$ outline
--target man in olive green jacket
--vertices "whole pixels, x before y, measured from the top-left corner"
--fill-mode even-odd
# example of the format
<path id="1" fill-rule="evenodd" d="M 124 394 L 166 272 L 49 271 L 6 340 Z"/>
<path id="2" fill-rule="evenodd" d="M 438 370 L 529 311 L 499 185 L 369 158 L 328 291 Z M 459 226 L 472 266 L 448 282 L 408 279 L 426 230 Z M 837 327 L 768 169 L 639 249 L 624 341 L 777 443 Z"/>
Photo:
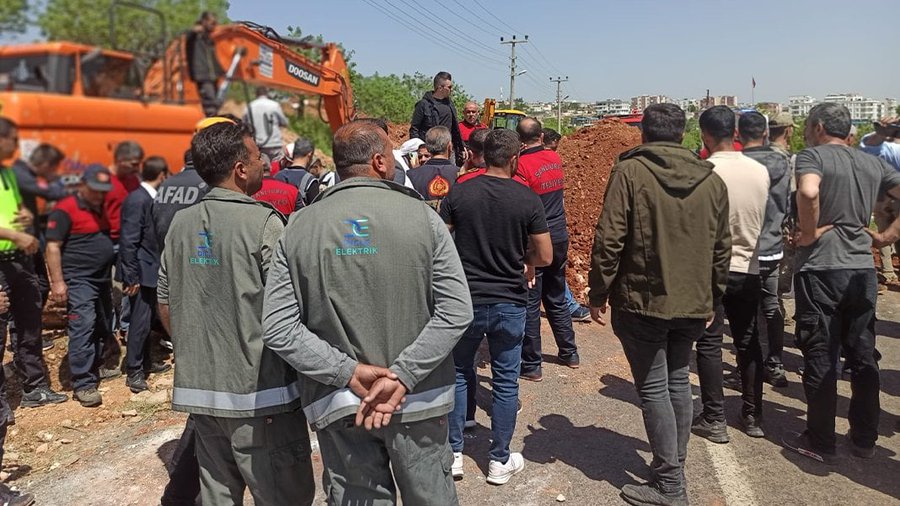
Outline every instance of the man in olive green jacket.
<path id="1" fill-rule="evenodd" d="M 681 144 L 685 123 L 684 111 L 672 104 L 659 104 L 646 108 L 642 122 L 644 144 L 622 155 L 610 176 L 602 212 L 597 224 L 589 281 L 592 318 L 604 325 L 601 315 L 612 305 L 612 326 L 627 356 L 641 401 L 645 425 L 651 445 L 653 482 L 639 486 L 624 485 L 622 498 L 631 504 L 687 505 L 683 468 L 692 418 L 692 402 L 688 374 L 691 345 L 703 332 L 705 322 L 713 313 L 713 300 L 724 293 L 731 251 L 726 184 L 712 171 L 712 164 L 702 161 Z"/>
<path id="2" fill-rule="evenodd" d="M 249 488 L 256 505 L 312 504 L 315 492 L 310 456 L 310 441 L 302 411 L 297 372 L 262 343 L 262 308 L 267 275 L 274 246 L 284 227 L 283 216 L 273 208 L 250 197 L 261 188 L 263 163 L 251 133 L 240 123 L 228 120 L 208 127 L 194 136 L 191 149 L 197 172 L 212 189 L 199 203 L 176 214 L 166 237 L 157 287 L 161 318 L 172 336 L 177 358 L 173 396 L 173 409 L 190 413 L 196 427 L 196 442 L 203 504 L 218 505 L 243 504 L 244 489 Z"/>

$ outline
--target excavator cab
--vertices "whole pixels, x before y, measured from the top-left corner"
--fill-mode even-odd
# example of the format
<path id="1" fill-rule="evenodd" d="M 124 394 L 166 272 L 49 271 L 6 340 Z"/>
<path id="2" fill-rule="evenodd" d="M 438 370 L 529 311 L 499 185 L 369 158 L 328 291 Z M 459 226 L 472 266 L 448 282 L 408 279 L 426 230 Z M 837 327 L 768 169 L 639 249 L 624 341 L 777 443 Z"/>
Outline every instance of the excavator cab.
<path id="1" fill-rule="evenodd" d="M 490 128 L 495 129 L 501 128 L 515 131 L 520 121 L 526 117 L 525 113 L 521 111 L 512 109 L 496 109 L 496 100 L 491 98 L 486 98 L 482 110 L 482 122 Z"/>

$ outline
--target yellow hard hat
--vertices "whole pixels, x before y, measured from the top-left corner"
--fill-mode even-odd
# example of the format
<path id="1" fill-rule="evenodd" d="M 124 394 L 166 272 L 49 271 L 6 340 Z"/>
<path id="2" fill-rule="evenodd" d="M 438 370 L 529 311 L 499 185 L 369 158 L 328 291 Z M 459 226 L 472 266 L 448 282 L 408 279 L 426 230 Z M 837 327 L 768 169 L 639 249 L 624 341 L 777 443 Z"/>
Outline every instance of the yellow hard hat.
<path id="1" fill-rule="evenodd" d="M 225 123 L 236 124 L 236 122 L 231 119 L 225 117 L 219 116 L 215 116 L 211 117 L 208 117 L 201 120 L 195 125 L 195 133 L 197 133 L 212 125 L 221 123 Z"/>

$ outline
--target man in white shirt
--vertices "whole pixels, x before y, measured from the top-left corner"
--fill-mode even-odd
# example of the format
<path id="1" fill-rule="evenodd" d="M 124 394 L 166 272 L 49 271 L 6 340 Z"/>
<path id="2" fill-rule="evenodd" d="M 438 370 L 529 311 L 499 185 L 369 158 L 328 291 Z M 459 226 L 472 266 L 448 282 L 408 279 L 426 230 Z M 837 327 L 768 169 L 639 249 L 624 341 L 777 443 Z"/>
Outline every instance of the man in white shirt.
<path id="1" fill-rule="evenodd" d="M 254 133 L 254 139 L 261 152 L 265 154 L 272 160 L 280 159 L 282 152 L 282 136 L 280 128 L 288 125 L 288 121 L 279 103 L 268 97 L 268 89 L 260 86 L 256 91 L 257 98 L 249 103 L 244 118 L 244 122 L 250 125 Z"/>
<path id="2" fill-rule="evenodd" d="M 724 331 L 724 315 L 728 317 L 730 329 L 737 351 L 737 364 L 742 383 L 742 401 L 741 420 L 744 431 L 751 437 L 765 437 L 760 425 L 762 414 L 762 387 L 764 366 L 757 327 L 753 322 L 757 315 L 760 293 L 758 242 L 763 225 L 770 181 L 766 167 L 734 149 L 733 144 L 736 123 L 734 111 L 725 106 L 717 106 L 704 111 L 699 120 L 703 142 L 711 154 L 708 160 L 715 165 L 714 171 L 726 184 L 729 201 L 729 217 L 732 240 L 732 254 L 726 291 L 722 300 L 717 302 L 714 320 L 697 343 L 697 359 L 703 409 L 694 422 L 692 429 L 694 433 L 717 443 L 729 442 L 725 423 L 721 344 Z"/>

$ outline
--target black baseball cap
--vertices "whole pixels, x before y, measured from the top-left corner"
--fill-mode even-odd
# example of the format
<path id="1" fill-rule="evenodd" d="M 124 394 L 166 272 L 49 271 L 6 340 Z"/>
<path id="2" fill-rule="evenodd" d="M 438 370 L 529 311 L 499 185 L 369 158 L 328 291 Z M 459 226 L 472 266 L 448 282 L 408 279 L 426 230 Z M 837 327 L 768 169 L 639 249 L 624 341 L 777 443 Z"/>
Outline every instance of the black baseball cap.
<path id="1" fill-rule="evenodd" d="M 111 182 L 112 175 L 108 169 L 102 165 L 98 164 L 90 164 L 84 171 L 82 175 L 82 180 L 87 186 L 93 190 L 103 192 L 108 192 L 112 190 L 113 186 Z"/>

